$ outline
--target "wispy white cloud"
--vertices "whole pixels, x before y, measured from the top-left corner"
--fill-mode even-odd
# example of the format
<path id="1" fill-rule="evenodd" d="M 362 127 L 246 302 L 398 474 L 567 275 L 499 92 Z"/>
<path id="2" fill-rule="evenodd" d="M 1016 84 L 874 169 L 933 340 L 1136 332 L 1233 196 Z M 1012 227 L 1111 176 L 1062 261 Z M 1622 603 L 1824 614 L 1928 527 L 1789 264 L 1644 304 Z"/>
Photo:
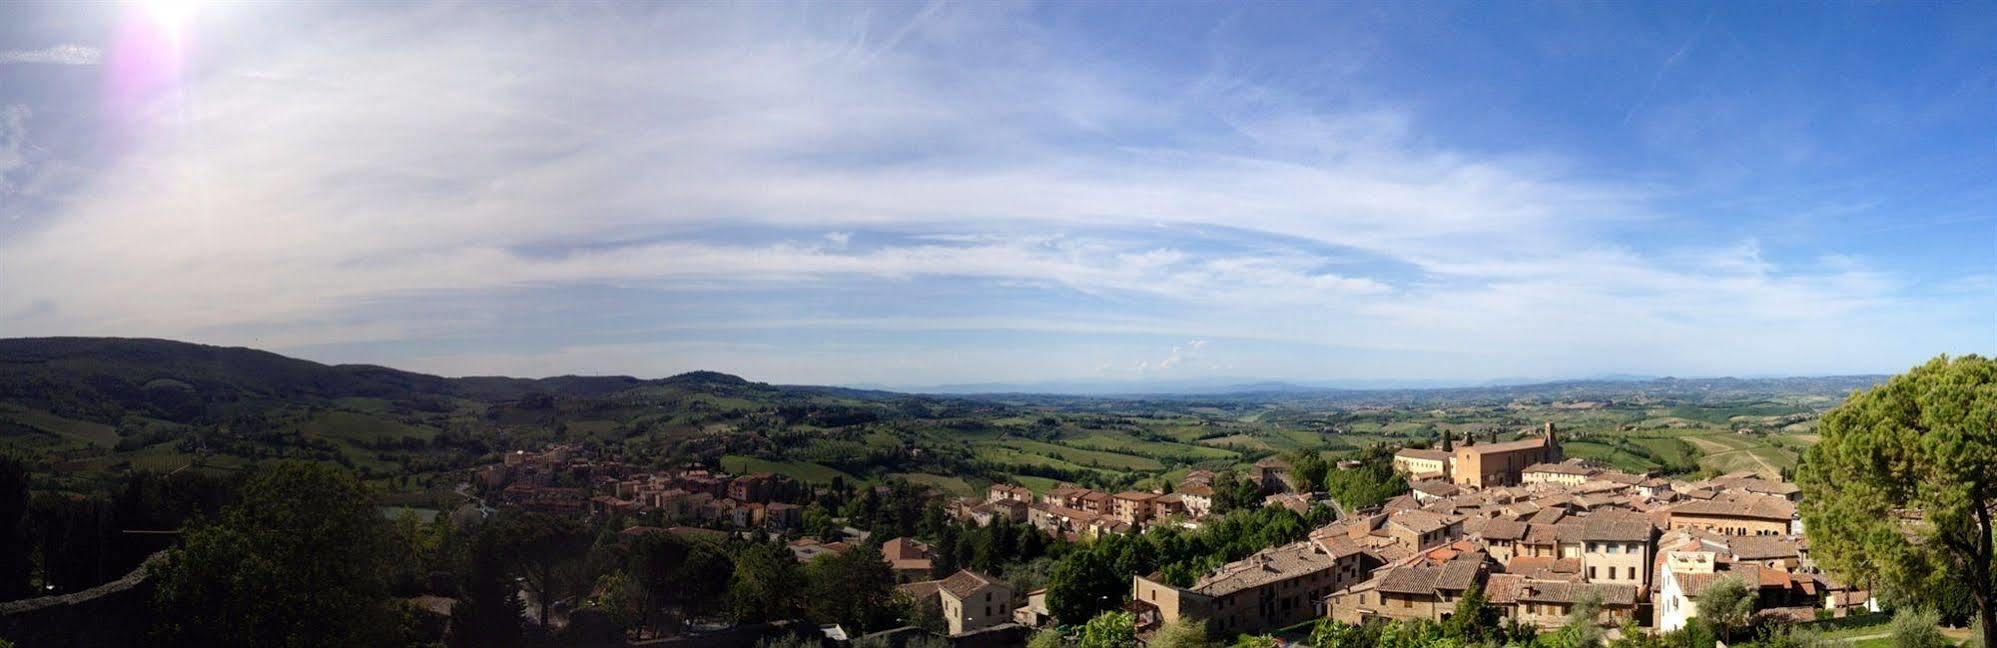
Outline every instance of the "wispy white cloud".
<path id="1" fill-rule="evenodd" d="M 1555 154 L 1458 150 L 1420 136 L 1411 113 L 1384 106 L 1332 111 L 1247 81 L 1177 80 L 1069 51 L 1000 9 L 936 4 L 914 17 L 855 13 L 806 20 L 748 5 L 720 11 L 666 6 L 648 21 L 582 9 L 557 24 L 513 11 L 428 10 L 291 27 L 221 45 L 236 56 L 192 64 L 187 88 L 160 97 L 131 152 L 106 164 L 42 226 L 0 242 L 11 275 L 0 297 L 0 325 L 20 334 L 116 333 L 204 338 L 253 328 L 292 343 L 482 333 L 506 324 L 475 319 L 440 324 L 401 306 L 446 296 L 497 295 L 604 284 L 714 293 L 839 284 L 871 285 L 902 303 L 920 303 L 932 281 L 966 281 L 1042 294 L 1041 312 L 906 316 L 903 330 L 1110 331 L 1384 349 L 1499 354 L 1567 367 L 1621 353 L 1666 366 L 1736 367 L 1743 357 L 1796 367 L 1860 330 L 1930 330 L 1897 309 L 1902 281 L 1855 258 L 1836 263 L 1775 263 L 1738 238 L 1696 240 L 1672 251 L 1630 248 L 1624 235 L 1660 223 L 1655 186 L 1594 177 Z M 330 331 L 313 323 L 362 308 L 378 321 Z M 562 358 L 503 356 L 465 366 L 550 366 Z M 869 323 L 884 316 L 844 311 L 790 319 Z M 1223 230 L 1254 239 L 1254 245 L 1219 245 L 1201 233 Z M 1200 342 L 1146 366 L 1181 366 Z M 866 33 L 889 33 L 885 45 L 865 46 Z M 1128 318 L 1103 327 L 1105 310 Z"/>
<path id="2" fill-rule="evenodd" d="M 74 65 L 98 65 L 102 59 L 102 52 L 97 48 L 73 44 L 63 44 L 46 48 L 33 50 L 10 50 L 0 51 L 0 64 L 16 63 Z"/>

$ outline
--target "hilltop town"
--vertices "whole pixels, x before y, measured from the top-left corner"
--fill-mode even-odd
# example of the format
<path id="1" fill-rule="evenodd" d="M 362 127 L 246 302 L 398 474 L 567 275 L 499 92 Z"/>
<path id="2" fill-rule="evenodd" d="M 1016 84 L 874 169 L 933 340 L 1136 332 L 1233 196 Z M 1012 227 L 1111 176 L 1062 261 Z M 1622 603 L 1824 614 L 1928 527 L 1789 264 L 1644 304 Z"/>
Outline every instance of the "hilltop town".
<path id="1" fill-rule="evenodd" d="M 1379 505 L 1350 510 L 1321 492 L 1304 490 L 1287 460 L 1270 456 L 1233 475 L 1260 495 L 1257 504 L 1307 515 L 1317 506 L 1334 510 L 1334 521 L 1310 529 L 1306 538 L 1269 547 L 1197 575 L 1191 584 L 1175 585 L 1155 573 L 1126 575 L 1136 634 L 1141 638 L 1174 621 L 1198 621 L 1218 636 L 1268 633 L 1326 618 L 1353 625 L 1412 619 L 1444 621 L 1468 591 L 1477 590 L 1501 618 L 1549 631 L 1567 625 L 1574 607 L 1588 601 L 1604 629 L 1680 630 L 1696 616 L 1700 592 L 1718 581 L 1735 578 L 1752 588 L 1756 616 L 1774 622 L 1806 622 L 1880 611 L 1868 584 L 1839 582 L 1812 560 L 1796 509 L 1798 486 L 1749 471 L 1692 479 L 1628 473 L 1595 461 L 1564 457 L 1558 426 L 1550 423 L 1517 440 L 1479 443 L 1473 437 L 1434 448 L 1404 448 L 1392 453 L 1392 468 L 1408 489 Z M 554 446 L 538 452 L 517 451 L 476 474 L 509 505 L 540 512 L 653 521 L 623 529 L 622 534 L 764 534 L 793 538 L 787 545 L 801 563 L 867 542 L 867 533 L 849 528 L 838 537 L 800 535 L 811 488 L 785 476 L 766 473 L 734 475 L 696 468 L 646 472 L 616 461 L 588 460 L 576 446 Z M 1196 531 L 1216 520 L 1216 472 L 1196 469 L 1162 489 L 1109 492 L 1061 483 L 1039 492 L 1018 484 L 993 483 L 980 498 L 929 497 L 951 517 L 973 528 L 1015 523 L 1071 544 L 1162 529 Z M 1047 606 L 1047 588 L 1016 592 L 1006 579 L 971 569 L 935 574 L 935 549 L 915 538 L 897 537 L 878 544 L 903 593 L 945 609 L 946 636 L 965 636 L 1004 627 L 1041 628 L 1060 622 Z M 565 477 L 589 487 L 555 486 Z M 1349 460 L 1330 469 L 1357 469 Z"/>

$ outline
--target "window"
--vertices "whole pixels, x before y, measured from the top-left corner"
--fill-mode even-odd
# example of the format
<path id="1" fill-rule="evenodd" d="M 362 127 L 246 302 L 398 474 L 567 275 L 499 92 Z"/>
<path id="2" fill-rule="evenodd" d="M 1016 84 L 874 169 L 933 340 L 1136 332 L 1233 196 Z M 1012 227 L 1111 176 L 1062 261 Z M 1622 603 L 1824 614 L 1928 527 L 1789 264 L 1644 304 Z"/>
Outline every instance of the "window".
<path id="1" fill-rule="evenodd" d="M 1605 545 L 1606 553 L 1613 554 L 1620 553 L 1621 545 L 1617 543 L 1608 543 Z"/>
<path id="2" fill-rule="evenodd" d="M 1637 567 L 1628 567 L 1628 579 L 1637 579 Z"/>
<path id="3" fill-rule="evenodd" d="M 1597 578 L 1597 569 L 1593 566 L 1588 567 L 1589 579 L 1593 580 Z"/>

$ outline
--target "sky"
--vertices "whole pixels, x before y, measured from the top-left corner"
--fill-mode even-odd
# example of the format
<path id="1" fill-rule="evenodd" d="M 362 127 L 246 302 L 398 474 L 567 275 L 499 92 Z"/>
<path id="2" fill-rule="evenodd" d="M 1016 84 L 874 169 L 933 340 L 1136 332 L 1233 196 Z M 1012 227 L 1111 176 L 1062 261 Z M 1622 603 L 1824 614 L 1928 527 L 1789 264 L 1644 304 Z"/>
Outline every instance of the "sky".
<path id="1" fill-rule="evenodd" d="M 706 368 L 771 382 L 910 386 L 981 382 L 1560 378 L 1599 375 L 1806 375 L 1897 372 L 1935 355 L 1997 352 L 1997 3 L 993 3 L 243 4 L 164 0 L 137 4 L 0 4 L 0 336 L 117 335 L 255 347 L 320 361 L 371 363 L 447 375 L 669 374 Z"/>

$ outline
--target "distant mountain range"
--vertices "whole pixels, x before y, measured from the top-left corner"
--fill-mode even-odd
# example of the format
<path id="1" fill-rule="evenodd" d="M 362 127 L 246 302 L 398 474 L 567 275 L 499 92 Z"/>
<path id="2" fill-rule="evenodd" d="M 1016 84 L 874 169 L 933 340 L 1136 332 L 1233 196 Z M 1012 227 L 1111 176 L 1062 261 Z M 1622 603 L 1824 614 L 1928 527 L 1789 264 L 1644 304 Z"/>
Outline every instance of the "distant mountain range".
<path id="1" fill-rule="evenodd" d="M 1208 395 L 1265 394 L 1406 390 L 1440 390 L 1591 382 L 1595 383 L 1646 382 L 1667 379 L 1661 376 L 1626 374 L 1603 374 L 1579 378 L 1547 378 L 1513 377 L 1479 380 L 1358 379 L 1310 381 L 1278 381 L 1232 378 L 1161 380 L 1089 380 L 969 383 L 919 386 L 902 386 L 873 383 L 849 385 L 849 387 L 908 393 L 969 396 L 974 395 L 1019 394 L 1080 396 Z"/>
<path id="2" fill-rule="evenodd" d="M 176 394 L 200 393 L 210 402 L 227 393 L 227 399 L 329 400 L 346 397 L 405 398 L 420 396 L 496 402 L 537 395 L 604 397 L 639 389 L 671 387 L 726 392 L 775 389 L 867 399 L 893 398 L 911 394 L 964 397 L 1023 395 L 1066 397 L 1144 398 L 1241 397 L 1263 400 L 1306 398 L 1364 401 L 1387 398 L 1399 401 L 1548 394 L 1572 397 L 1625 393 L 1701 393 L 1743 391 L 1773 393 L 1838 393 L 1879 383 L 1885 376 L 1684 379 L 1615 374 L 1568 380 L 1513 378 L 1480 381 L 1398 380 L 1265 381 L 1221 378 L 1196 380 L 999 382 L 908 387 L 879 385 L 817 386 L 765 385 L 720 372 L 698 371 L 653 380 L 628 376 L 486 377 L 447 378 L 372 365 L 327 365 L 248 348 L 207 346 L 165 339 L 75 338 L 0 338 L 0 393 L 13 395 L 0 400 L 35 400 L 67 410 L 118 409 L 145 410 L 184 399 Z"/>

